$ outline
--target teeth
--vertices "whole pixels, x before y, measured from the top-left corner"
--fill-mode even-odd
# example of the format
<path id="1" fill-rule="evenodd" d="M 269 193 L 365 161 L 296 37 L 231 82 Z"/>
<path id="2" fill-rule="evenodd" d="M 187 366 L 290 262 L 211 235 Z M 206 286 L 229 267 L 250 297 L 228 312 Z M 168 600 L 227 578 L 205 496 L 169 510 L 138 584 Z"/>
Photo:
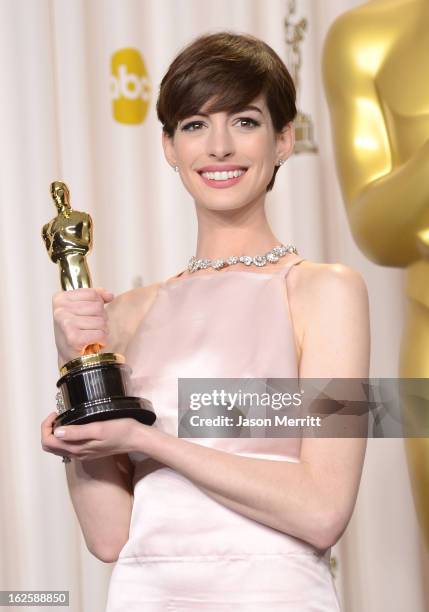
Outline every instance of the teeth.
<path id="1" fill-rule="evenodd" d="M 218 181 L 224 181 L 229 179 L 236 178 L 242 175 L 247 171 L 243 170 L 235 170 L 233 171 L 226 171 L 218 172 L 220 171 L 212 172 L 202 172 L 202 176 L 208 179 Z"/>

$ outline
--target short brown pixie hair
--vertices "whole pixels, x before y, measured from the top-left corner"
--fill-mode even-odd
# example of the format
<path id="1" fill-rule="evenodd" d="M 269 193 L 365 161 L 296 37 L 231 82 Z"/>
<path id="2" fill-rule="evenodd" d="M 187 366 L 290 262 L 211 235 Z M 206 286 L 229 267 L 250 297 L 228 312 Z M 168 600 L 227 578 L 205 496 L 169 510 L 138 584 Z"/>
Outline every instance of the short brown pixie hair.
<path id="1" fill-rule="evenodd" d="M 201 36 L 188 45 L 176 56 L 162 80 L 156 107 L 158 118 L 163 126 L 163 130 L 170 138 L 174 137 L 178 122 L 187 117 L 196 114 L 210 99 L 212 101 L 206 112 L 212 113 L 221 112 L 237 113 L 262 93 L 265 97 L 275 132 L 280 133 L 285 126 L 296 117 L 296 90 L 291 76 L 283 62 L 271 47 L 256 37 L 228 32 L 221 32 Z M 267 192 L 272 189 L 278 167 L 276 166 L 271 180 L 267 187 Z"/>

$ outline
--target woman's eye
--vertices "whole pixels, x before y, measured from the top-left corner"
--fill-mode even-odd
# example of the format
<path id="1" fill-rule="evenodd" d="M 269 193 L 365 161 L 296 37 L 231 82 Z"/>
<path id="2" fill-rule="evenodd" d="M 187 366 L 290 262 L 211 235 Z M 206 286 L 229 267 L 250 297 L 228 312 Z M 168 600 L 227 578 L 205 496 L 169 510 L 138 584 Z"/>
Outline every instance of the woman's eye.
<path id="1" fill-rule="evenodd" d="M 242 125 L 244 127 L 255 127 L 260 125 L 260 123 L 254 119 L 253 119 L 249 117 L 243 117 L 238 120 Z M 243 124 L 247 124 L 248 125 L 243 125 Z"/>
<path id="2" fill-rule="evenodd" d="M 190 132 L 199 131 L 204 124 L 203 122 L 199 121 L 192 121 L 182 126 L 181 130 L 186 132 Z M 260 125 L 258 121 L 252 118 L 248 117 L 239 118 L 237 122 L 241 127 L 250 128 L 256 127 Z"/>
<path id="3" fill-rule="evenodd" d="M 181 129 L 183 130 L 181 131 L 189 131 L 191 132 L 199 129 L 198 125 L 199 126 L 203 125 L 203 123 L 199 121 L 194 121 L 184 125 Z"/>

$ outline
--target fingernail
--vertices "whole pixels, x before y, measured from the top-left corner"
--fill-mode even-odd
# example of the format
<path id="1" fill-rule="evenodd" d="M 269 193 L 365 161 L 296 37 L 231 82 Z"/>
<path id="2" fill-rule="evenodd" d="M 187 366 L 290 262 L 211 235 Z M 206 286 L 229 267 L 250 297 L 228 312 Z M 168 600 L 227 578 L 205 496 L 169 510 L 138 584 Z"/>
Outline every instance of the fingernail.
<path id="1" fill-rule="evenodd" d="M 54 434 L 56 437 L 61 438 L 65 437 L 65 429 L 64 429 L 59 428 L 55 429 Z"/>

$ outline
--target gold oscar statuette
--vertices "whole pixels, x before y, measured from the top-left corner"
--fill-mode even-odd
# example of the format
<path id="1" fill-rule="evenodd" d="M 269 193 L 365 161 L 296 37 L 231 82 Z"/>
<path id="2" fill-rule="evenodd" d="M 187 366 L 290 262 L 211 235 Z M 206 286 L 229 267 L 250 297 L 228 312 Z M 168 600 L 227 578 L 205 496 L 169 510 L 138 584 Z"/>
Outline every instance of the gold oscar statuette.
<path id="1" fill-rule="evenodd" d="M 123 356 L 117 353 L 101 353 L 101 344 L 92 344 L 82 349 L 82 355 L 64 364 L 60 370 L 61 377 L 58 381 L 57 408 L 58 415 L 55 421 L 54 427 L 71 424 L 81 424 L 102 420 L 131 417 L 147 425 L 152 425 L 156 418 L 149 400 L 129 395 L 131 368 L 126 364 Z M 57 210 L 57 216 L 43 226 L 42 235 L 49 257 L 59 267 L 61 288 L 66 291 L 92 287 L 90 272 L 85 258 L 92 245 L 93 224 L 90 214 L 72 209 L 70 203 L 70 193 L 66 183 L 56 181 L 51 184 L 51 195 Z"/>

